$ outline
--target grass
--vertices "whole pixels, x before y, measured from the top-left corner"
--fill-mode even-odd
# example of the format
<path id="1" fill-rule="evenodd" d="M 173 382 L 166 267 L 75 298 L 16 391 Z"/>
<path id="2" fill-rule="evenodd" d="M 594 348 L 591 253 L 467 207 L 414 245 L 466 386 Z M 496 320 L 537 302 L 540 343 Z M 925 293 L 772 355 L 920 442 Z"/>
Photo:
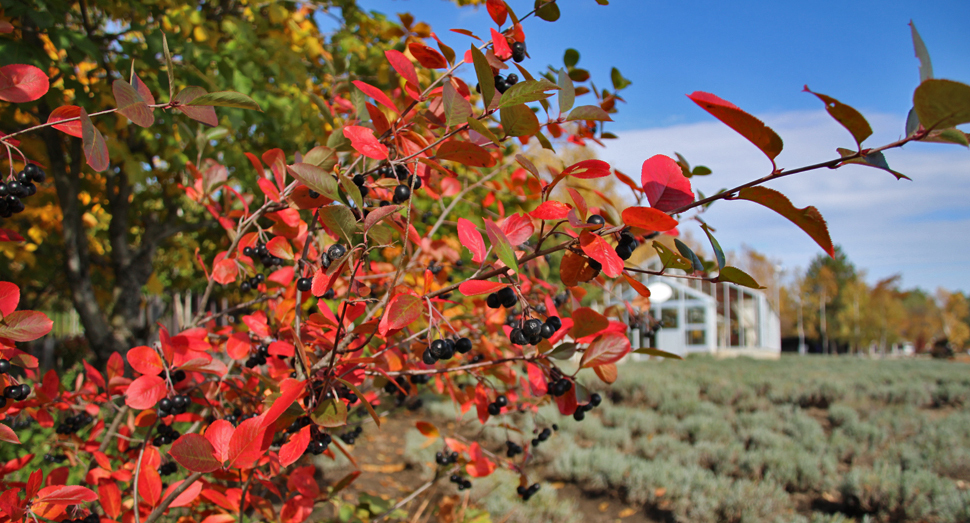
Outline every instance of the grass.
<path id="1" fill-rule="evenodd" d="M 529 466 L 544 472 L 548 480 L 571 482 L 590 495 L 617 497 L 658 519 L 676 522 L 746 522 L 779 521 L 809 523 L 924 521 L 930 523 L 970 520 L 970 367 L 957 363 L 923 360 L 889 361 L 792 356 L 776 361 L 689 359 L 685 361 L 622 364 L 618 381 L 609 387 L 583 372 L 581 382 L 604 395 L 604 402 L 581 423 L 561 416 L 550 404 L 540 408 L 538 416 L 508 416 L 502 421 L 518 423 L 524 433 L 558 422 L 561 430 L 539 450 Z M 505 432 L 494 429 L 487 448 L 501 452 Z M 489 509 L 496 520 L 513 509 L 497 504 Z M 575 518 L 550 513 L 541 514 L 544 521 L 568 521 Z M 557 506 L 552 491 L 544 503 Z"/>

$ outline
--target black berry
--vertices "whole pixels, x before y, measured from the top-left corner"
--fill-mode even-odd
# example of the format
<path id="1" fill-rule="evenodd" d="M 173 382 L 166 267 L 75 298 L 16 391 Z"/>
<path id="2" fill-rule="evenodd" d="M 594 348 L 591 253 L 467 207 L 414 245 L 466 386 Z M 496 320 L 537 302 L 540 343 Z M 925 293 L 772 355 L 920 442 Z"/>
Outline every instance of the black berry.
<path id="1" fill-rule="evenodd" d="M 312 288 L 312 278 L 300 278 L 297 282 L 297 289 L 302 292 L 309 292 Z"/>
<path id="2" fill-rule="evenodd" d="M 395 188 L 392 200 L 394 204 L 398 204 L 402 203 L 406 201 L 410 198 L 411 194 L 411 190 L 408 186 L 404 185 L 399 185 Z"/>

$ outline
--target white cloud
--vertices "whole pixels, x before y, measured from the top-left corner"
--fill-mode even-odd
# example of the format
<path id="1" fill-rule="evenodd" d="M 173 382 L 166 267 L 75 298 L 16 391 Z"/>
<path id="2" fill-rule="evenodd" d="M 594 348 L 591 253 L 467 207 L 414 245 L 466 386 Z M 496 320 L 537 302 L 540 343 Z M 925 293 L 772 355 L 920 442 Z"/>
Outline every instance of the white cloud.
<path id="1" fill-rule="evenodd" d="M 870 282 L 901 272 L 904 286 L 918 286 L 931 290 L 940 287 L 970 291 L 970 151 L 960 146 L 939 144 L 911 144 L 885 153 L 890 167 L 914 179 L 897 181 L 890 173 L 862 166 L 815 170 L 770 182 L 767 186 L 785 193 L 798 208 L 813 204 L 827 220 L 833 242 L 841 245 L 858 268 L 867 270 Z M 755 147 L 725 125 L 713 120 L 709 122 L 623 132 L 597 154 L 637 180 L 643 160 L 655 154 L 682 153 L 692 165 L 704 164 L 714 170 L 714 175 L 692 178 L 695 188 L 709 195 L 770 173 L 771 162 Z M 795 225 L 759 205 L 744 201 L 716 202 L 703 218 L 717 229 L 717 239 L 726 250 L 738 249 L 743 243 L 782 261 L 786 268 L 803 267 L 822 250 Z M 836 158 L 836 147 L 853 147 L 852 137 L 823 111 L 764 114 L 761 118 L 783 138 L 786 147 L 776 161 L 780 167 L 791 169 Z M 875 132 L 864 144 L 876 147 L 896 140 L 903 135 L 904 117 L 869 113 L 867 117 Z M 695 225 L 686 225 L 696 238 L 703 237 Z"/>

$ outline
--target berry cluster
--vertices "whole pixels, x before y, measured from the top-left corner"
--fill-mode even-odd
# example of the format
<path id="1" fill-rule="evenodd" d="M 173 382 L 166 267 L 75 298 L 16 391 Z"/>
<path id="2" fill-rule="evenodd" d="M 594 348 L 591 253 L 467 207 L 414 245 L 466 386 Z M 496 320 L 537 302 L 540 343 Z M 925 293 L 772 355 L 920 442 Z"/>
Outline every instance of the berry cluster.
<path id="1" fill-rule="evenodd" d="M 629 259 L 632 255 L 634 250 L 639 246 L 639 242 L 635 238 L 629 231 L 622 231 L 619 242 L 615 249 L 616 254 L 623 260 Z"/>
<path id="2" fill-rule="evenodd" d="M 255 248 L 246 246 L 243 250 L 243 255 L 250 257 L 258 257 L 263 266 L 268 267 L 281 266 L 284 260 L 269 253 L 265 243 L 261 241 L 258 241 Z"/>
<path id="3" fill-rule="evenodd" d="M 549 385 L 548 390 L 549 394 L 556 397 L 561 396 L 569 391 L 572 387 L 572 383 L 569 379 L 564 377 L 560 377 L 560 378 L 554 381 Z"/>
<path id="4" fill-rule="evenodd" d="M 549 339 L 561 328 L 562 324 L 560 318 L 556 316 L 550 316 L 544 323 L 540 320 L 534 318 L 527 320 L 523 323 L 521 328 L 513 328 L 508 337 L 514 345 L 536 345 L 544 339 Z"/>
<path id="5" fill-rule="evenodd" d="M 74 434 L 93 421 L 93 418 L 86 410 L 66 418 L 56 427 L 56 433 L 62 435 L 70 435 Z"/>
<path id="6" fill-rule="evenodd" d="M 504 395 L 499 395 L 494 402 L 490 403 L 487 408 L 488 413 L 493 416 L 500 414 L 502 408 L 508 406 L 508 398 Z"/>
<path id="7" fill-rule="evenodd" d="M 602 398 L 598 393 L 594 393 L 590 395 L 590 400 L 587 404 L 578 406 L 572 417 L 577 421 L 582 421 L 585 417 L 585 413 L 600 405 Z"/>
<path id="8" fill-rule="evenodd" d="M 171 425 L 161 424 L 158 428 L 158 433 L 159 435 L 154 438 L 153 443 L 156 447 L 160 447 L 164 445 L 172 443 L 178 439 L 181 435 L 179 431 L 173 429 Z"/>
<path id="9" fill-rule="evenodd" d="M 440 339 L 433 341 L 423 353 L 422 358 L 423 362 L 428 365 L 433 365 L 440 360 L 448 360 L 455 356 L 456 352 L 463 354 L 469 352 L 472 348 L 472 343 L 468 338 L 462 337 L 457 340 L 449 339 Z"/>
<path id="10" fill-rule="evenodd" d="M 240 286 L 240 290 L 244 292 L 248 292 L 251 290 L 257 289 L 260 284 L 264 282 L 265 278 L 262 273 L 257 273 L 252 277 L 247 280 L 243 281 Z"/>
<path id="11" fill-rule="evenodd" d="M 515 291 L 510 287 L 505 287 L 496 292 L 489 294 L 486 299 L 486 303 L 489 308 L 497 309 L 501 307 L 510 308 L 514 307 L 517 303 L 517 297 Z"/>
<path id="12" fill-rule="evenodd" d="M 410 199 L 412 190 L 419 190 L 422 186 L 422 182 L 420 178 L 411 174 L 407 167 L 402 164 L 397 164 L 393 168 L 388 164 L 384 164 L 377 170 L 377 174 L 382 177 L 389 178 L 394 178 L 403 183 L 394 188 L 392 200 L 393 204 L 400 204 Z M 380 205 L 385 206 L 387 202 L 382 201 Z M 357 180 L 355 176 L 355 184 Z"/>
<path id="13" fill-rule="evenodd" d="M 82 518 L 78 518 L 72 519 L 69 518 L 61 520 L 61 523 L 100 523 L 100 516 L 93 512 Z"/>
<path id="14" fill-rule="evenodd" d="M 517 41 L 512 43 L 511 48 L 512 54 L 512 58 L 516 63 L 520 63 L 525 59 L 526 55 L 526 44 L 523 42 L 519 42 Z"/>
<path id="15" fill-rule="evenodd" d="M 432 376 L 429 375 L 412 375 L 409 379 L 412 384 L 425 384 L 429 382 Z"/>
<path id="16" fill-rule="evenodd" d="M 436 452 L 435 460 L 438 465 L 442 466 L 446 466 L 457 462 L 459 455 L 457 452 L 446 453 L 441 451 Z"/>
<path id="17" fill-rule="evenodd" d="M 369 188 L 365 185 L 366 179 L 364 175 L 360 174 L 353 175 L 353 182 L 358 188 L 360 192 L 362 198 L 367 196 L 369 193 Z"/>
<path id="18" fill-rule="evenodd" d="M 504 93 L 512 86 L 518 82 L 518 77 L 515 73 L 510 73 L 504 78 L 498 74 L 494 78 L 495 88 L 499 93 Z"/>
<path id="19" fill-rule="evenodd" d="M 36 194 L 37 188 L 34 182 L 44 182 L 46 178 L 44 171 L 34 164 L 27 164 L 24 169 L 17 174 L 15 179 L 5 183 L 0 181 L 0 217 L 4 218 L 8 218 L 25 210 L 25 206 L 22 199 Z"/>
<path id="20" fill-rule="evenodd" d="M 244 364 L 248 368 L 253 368 L 257 366 L 266 364 L 269 354 L 267 345 L 261 344 L 256 348 L 256 353 L 249 356 Z"/>
<path id="21" fill-rule="evenodd" d="M 4 400 L 9 399 L 16 401 L 21 401 L 27 398 L 31 392 L 31 387 L 26 384 L 22 384 L 18 385 L 11 385 L 4 388 L 3 395 Z"/>
<path id="22" fill-rule="evenodd" d="M 225 416 L 224 419 L 234 425 L 236 425 L 245 419 L 240 408 L 236 408 L 231 415 Z"/>
<path id="23" fill-rule="evenodd" d="M 186 372 L 183 370 L 176 370 L 171 372 L 170 376 L 173 384 L 177 384 L 178 383 L 185 380 L 187 376 Z M 157 375 L 162 378 L 166 378 L 165 371 L 162 371 Z"/>
<path id="24" fill-rule="evenodd" d="M 552 432 L 550 428 L 544 428 L 538 435 L 537 437 L 532 439 L 531 442 L 533 448 L 537 447 L 540 443 L 545 441 L 551 436 Z"/>
<path id="25" fill-rule="evenodd" d="M 511 440 L 507 440 L 506 443 L 507 448 L 506 453 L 506 457 L 512 458 L 519 454 L 523 454 L 524 450 L 521 446 Z"/>
<path id="26" fill-rule="evenodd" d="M 457 484 L 458 491 L 469 489 L 473 486 L 469 479 L 463 477 L 458 474 L 452 474 L 450 477 L 450 482 Z"/>
<path id="27" fill-rule="evenodd" d="M 359 437 L 362 432 L 362 426 L 358 425 L 354 430 L 344 433 L 338 437 L 345 443 L 349 445 L 353 445 L 357 437 Z"/>
<path id="28" fill-rule="evenodd" d="M 178 471 L 178 464 L 174 461 L 170 461 L 159 466 L 157 470 L 161 476 L 165 476 L 173 474 Z"/>
<path id="29" fill-rule="evenodd" d="M 67 456 L 63 454 L 51 455 L 53 454 L 45 454 L 44 461 L 51 463 L 62 463 L 67 460 Z"/>
<path id="30" fill-rule="evenodd" d="M 527 501 L 540 490 L 540 484 L 536 483 L 528 487 L 522 486 L 517 487 L 517 494 L 521 497 L 523 501 Z"/>
<path id="31" fill-rule="evenodd" d="M 172 398 L 164 398 L 158 402 L 157 414 L 160 419 L 169 415 L 173 415 L 184 414 L 191 401 L 188 396 L 181 395 L 177 395 Z"/>
<path id="32" fill-rule="evenodd" d="M 402 397 L 405 395 L 410 393 L 411 388 L 407 379 L 403 376 L 396 377 L 394 382 L 388 382 L 383 389 L 387 394 L 397 394 Z"/>

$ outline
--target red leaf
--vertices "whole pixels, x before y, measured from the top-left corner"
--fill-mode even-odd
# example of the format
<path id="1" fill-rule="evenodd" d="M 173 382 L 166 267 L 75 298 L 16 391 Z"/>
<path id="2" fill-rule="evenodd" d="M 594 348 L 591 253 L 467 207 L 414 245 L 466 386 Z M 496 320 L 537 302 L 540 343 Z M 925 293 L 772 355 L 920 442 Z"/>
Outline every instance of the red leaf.
<path id="1" fill-rule="evenodd" d="M 520 213 L 515 213 L 506 218 L 502 225 L 502 230 L 512 245 L 520 245 L 529 239 L 535 231 L 535 227 L 531 220 Z"/>
<path id="2" fill-rule="evenodd" d="M 266 178 L 258 178 L 257 183 L 260 188 L 268 198 L 278 203 L 280 202 L 280 195 L 279 191 L 273 183 L 273 182 Z"/>
<path id="3" fill-rule="evenodd" d="M 85 110 L 82 107 L 79 114 L 82 132 L 83 149 L 85 154 L 87 164 L 96 171 L 100 172 L 106 170 L 109 164 L 109 155 L 105 139 L 98 129 L 94 126 L 90 118 Z"/>
<path id="4" fill-rule="evenodd" d="M 474 224 L 470 221 L 464 218 L 459 218 L 457 227 L 460 243 L 467 248 L 473 254 L 472 261 L 475 263 L 483 263 L 487 250 L 482 236 Z"/>
<path id="5" fill-rule="evenodd" d="M 212 446 L 214 451 L 214 457 L 221 463 L 226 462 L 229 458 L 229 450 L 231 438 L 235 431 L 235 427 L 229 422 L 223 419 L 215 421 L 208 426 L 205 431 L 204 436 Z"/>
<path id="6" fill-rule="evenodd" d="M 527 368 L 528 378 L 532 394 L 536 397 L 541 397 L 547 394 L 548 389 L 548 385 L 544 376 L 540 368 L 536 365 L 532 363 L 527 363 Z"/>
<path id="7" fill-rule="evenodd" d="M 24 238 L 18 233 L 16 231 L 0 228 L 0 242 L 19 242 L 24 241 Z"/>
<path id="8" fill-rule="evenodd" d="M 609 164 L 601 160 L 592 159 L 579 162 L 568 167 L 559 175 L 562 176 L 572 176 L 583 179 L 589 179 L 609 176 L 612 172 Z"/>
<path id="9" fill-rule="evenodd" d="M 292 248 L 286 237 L 278 236 L 270 240 L 266 245 L 267 250 L 273 255 L 288 261 L 292 261 L 294 258 Z"/>
<path id="10" fill-rule="evenodd" d="M 507 8 L 504 0 L 486 0 L 486 7 L 491 17 L 497 26 L 501 27 L 505 22 L 507 15 Z"/>
<path id="11" fill-rule="evenodd" d="M 561 220 L 566 218 L 572 207 L 564 203 L 550 200 L 542 203 L 536 209 L 529 213 L 530 216 L 536 219 L 547 220 Z"/>
<path id="12" fill-rule="evenodd" d="M 285 468 L 298 460 L 305 452 L 311 439 L 311 430 L 310 426 L 306 426 L 289 438 L 286 443 L 282 445 L 279 452 L 280 466 Z"/>
<path id="13" fill-rule="evenodd" d="M 212 274 L 213 279 L 218 283 L 225 285 L 232 283 L 236 280 L 238 273 L 238 265 L 235 259 L 225 258 L 215 263 Z"/>
<path id="14" fill-rule="evenodd" d="M 179 104 L 176 108 L 192 119 L 214 127 L 218 125 L 218 119 L 213 106 L 194 106 L 184 105 L 207 93 L 202 87 L 192 86 L 185 88 L 176 95 L 172 101 Z"/>
<path id="15" fill-rule="evenodd" d="M 694 202 L 694 197 L 690 182 L 684 175 L 679 165 L 672 159 L 664 155 L 656 155 L 644 161 L 642 166 L 641 181 L 643 189 L 652 207 L 661 211 L 671 211 Z"/>
<path id="16" fill-rule="evenodd" d="M 422 435 L 431 438 L 436 438 L 440 437 L 440 433 L 436 426 L 428 422 L 422 421 L 416 422 L 416 427 Z"/>
<path id="17" fill-rule="evenodd" d="M 493 293 L 500 289 L 508 286 L 508 284 L 504 283 L 485 280 L 471 280 L 460 283 L 458 290 L 465 296 L 473 296 Z"/>
<path id="18" fill-rule="evenodd" d="M 590 308 L 584 307 L 573 312 L 571 318 L 573 322 L 573 326 L 569 333 L 572 338 L 577 339 L 598 333 L 605 329 L 609 326 L 609 321 L 606 317 Z"/>
<path id="19" fill-rule="evenodd" d="M 169 507 L 172 508 L 187 506 L 198 497 L 201 492 L 203 485 L 201 481 L 195 481 L 173 500 Z M 162 500 L 166 498 L 182 484 L 184 480 L 180 480 L 173 483 L 167 488 L 162 496 Z"/>
<path id="20" fill-rule="evenodd" d="M 4 318 L 15 311 L 20 299 L 20 292 L 19 288 L 16 284 L 9 282 L 0 282 L 0 313 Z"/>
<path id="21" fill-rule="evenodd" d="M 149 105 L 155 105 L 155 98 L 147 86 L 136 73 L 132 72 L 131 84 L 135 89 L 145 103 Z"/>
<path id="22" fill-rule="evenodd" d="M 264 430 L 262 416 L 248 419 L 240 424 L 233 433 L 229 446 L 228 466 L 243 469 L 251 468 L 262 455 L 262 443 Z"/>
<path id="23" fill-rule="evenodd" d="M 418 62 L 423 66 L 431 69 L 442 68 L 448 68 L 447 60 L 437 51 L 420 42 L 413 42 L 408 45 L 408 49 Z"/>
<path id="24" fill-rule="evenodd" d="M 423 308 L 422 300 L 417 296 L 411 294 L 403 293 L 393 297 L 390 301 L 379 329 L 382 335 L 386 335 L 389 331 L 401 329 L 415 321 L 421 316 Z"/>
<path id="25" fill-rule="evenodd" d="M 418 79 L 415 68 L 410 60 L 401 52 L 394 50 L 389 50 L 384 52 L 388 61 L 397 73 L 403 77 L 408 82 L 412 84 L 416 87 L 419 85 Z"/>
<path id="26" fill-rule="evenodd" d="M 580 367 L 587 368 L 614 363 L 630 352 L 631 346 L 629 339 L 626 334 L 611 332 L 607 332 L 602 335 L 597 337 L 587 349 L 583 356 Z"/>
<path id="27" fill-rule="evenodd" d="M 37 498 L 32 501 L 37 502 L 42 502 L 59 505 L 72 505 L 95 501 L 99 498 L 96 493 L 88 488 L 81 486 L 52 485 L 41 489 L 38 494 Z"/>
<path id="28" fill-rule="evenodd" d="M 687 96 L 702 108 L 739 133 L 755 145 L 771 159 L 773 164 L 775 159 L 782 150 L 783 146 L 782 139 L 770 128 L 757 118 L 743 111 L 735 105 L 709 93 L 698 91 Z"/>
<path id="29" fill-rule="evenodd" d="M 81 108 L 73 105 L 67 105 L 56 108 L 49 116 L 48 123 L 71 119 L 79 117 Z M 82 127 L 79 119 L 74 121 L 53 125 L 54 128 L 74 137 L 82 138 Z"/>
<path id="30" fill-rule="evenodd" d="M 578 191 L 570 187 L 567 187 L 567 191 L 570 195 L 574 202 L 576 206 L 576 211 L 581 220 L 585 220 L 588 212 L 588 208 L 584 198 Z"/>
<path id="31" fill-rule="evenodd" d="M 162 358 L 156 351 L 149 347 L 145 346 L 140 346 L 130 349 L 126 354 L 126 359 L 135 371 L 145 375 L 155 376 L 163 370 L 164 366 Z"/>
<path id="32" fill-rule="evenodd" d="M 775 190 L 763 187 L 752 187 L 740 191 L 737 198 L 755 202 L 775 211 L 790 220 L 804 231 L 827 253 L 834 258 L 834 248 L 824 219 L 816 208 L 811 206 L 799 209 L 795 207 L 786 196 Z"/>
<path id="33" fill-rule="evenodd" d="M 13 429 L 6 425 L 0 423 L 0 441 L 15 444 L 21 444 L 19 438 L 13 430 Z"/>
<path id="34" fill-rule="evenodd" d="M 222 462 L 216 457 L 213 445 L 207 438 L 199 434 L 192 433 L 183 435 L 173 443 L 168 454 L 177 462 L 190 471 L 206 473 L 222 469 Z"/>
<path id="35" fill-rule="evenodd" d="M 114 481 L 101 483 L 98 487 L 99 501 L 105 514 L 112 519 L 116 519 L 121 512 L 121 495 L 120 490 Z"/>
<path id="36" fill-rule="evenodd" d="M 384 92 L 377 88 L 359 80 L 351 82 L 366 95 L 369 96 L 382 105 L 395 112 L 399 113 L 399 110 L 393 102 Z"/>
<path id="37" fill-rule="evenodd" d="M 165 397 L 167 394 L 166 382 L 160 377 L 152 375 L 144 375 L 134 380 L 128 387 L 125 394 L 125 401 L 128 406 L 137 410 L 144 410 L 154 407 L 158 401 Z"/>
<path id="38" fill-rule="evenodd" d="M 47 334 L 52 329 L 53 323 L 44 313 L 37 311 L 14 311 L 4 318 L 5 324 L 0 326 L 0 338 L 5 338 L 19 342 L 33 341 Z"/>
<path id="39" fill-rule="evenodd" d="M 138 126 L 145 127 L 151 126 L 154 122 L 154 115 L 152 110 L 146 103 L 138 92 L 127 82 L 121 79 L 116 79 L 112 85 L 113 94 L 115 98 L 118 111 Z"/>
<path id="40" fill-rule="evenodd" d="M 649 298 L 651 294 L 650 290 L 641 282 L 635 278 L 630 276 L 624 272 L 623 277 L 631 287 L 639 294 L 644 297 Z"/>
<path id="41" fill-rule="evenodd" d="M 469 448 L 470 463 L 466 464 L 466 472 L 473 477 L 484 477 L 489 475 L 495 470 L 496 465 L 485 457 L 478 442 L 473 442 Z"/>
<path id="42" fill-rule="evenodd" d="M 490 29 L 492 38 L 493 50 L 495 56 L 502 60 L 506 60 L 512 56 L 512 52 L 505 37 L 494 29 Z"/>
<path id="43" fill-rule="evenodd" d="M 161 478 L 156 469 L 158 465 L 153 465 L 147 462 L 147 460 L 143 460 L 140 476 L 140 480 L 138 488 L 139 495 L 149 506 L 153 507 L 157 505 L 161 498 L 162 486 Z"/>
<path id="44" fill-rule="evenodd" d="M 388 158 L 388 151 L 387 147 L 379 142 L 371 129 L 365 127 L 355 126 L 348 126 L 343 128 L 343 135 L 350 140 L 353 148 L 362 155 L 369 158 L 382 160 Z"/>
<path id="45" fill-rule="evenodd" d="M 624 262 L 616 253 L 613 247 L 609 245 L 607 241 L 601 237 L 584 230 L 580 235 L 580 242 L 582 250 L 589 256 L 601 264 L 603 272 L 609 277 L 613 278 L 617 277 L 622 273 L 624 266 Z"/>
<path id="46" fill-rule="evenodd" d="M 277 399 L 273 401 L 272 405 L 263 415 L 263 427 L 269 427 L 298 399 L 302 396 L 304 389 L 304 382 L 296 379 L 286 378 L 280 385 L 280 395 Z"/>
<path id="47" fill-rule="evenodd" d="M 631 207 L 623 210 L 622 215 L 623 222 L 627 225 L 651 231 L 666 231 L 672 229 L 678 225 L 678 221 L 664 212 L 655 208 L 641 207 Z"/>
<path id="48" fill-rule="evenodd" d="M 496 162 L 494 157 L 484 148 L 473 143 L 454 140 L 451 140 L 442 144 L 438 149 L 435 155 L 438 160 L 447 160 L 454 161 L 467 166 L 474 167 L 490 167 L 494 166 Z"/>
<path id="49" fill-rule="evenodd" d="M 481 424 L 485 424 L 489 417 L 488 406 L 491 402 L 488 396 L 488 390 L 480 383 L 476 386 L 475 393 L 475 402 L 477 414 Z"/>
<path id="50" fill-rule="evenodd" d="M 248 357 L 251 345 L 248 335 L 245 333 L 234 333 L 228 338 L 226 346 L 226 351 L 230 358 L 237 360 Z"/>
<path id="51" fill-rule="evenodd" d="M 39 99 L 49 91 L 49 78 L 42 70 L 32 65 L 20 64 L 12 64 L 0 67 L 0 100 L 16 103 L 25 103 Z"/>

